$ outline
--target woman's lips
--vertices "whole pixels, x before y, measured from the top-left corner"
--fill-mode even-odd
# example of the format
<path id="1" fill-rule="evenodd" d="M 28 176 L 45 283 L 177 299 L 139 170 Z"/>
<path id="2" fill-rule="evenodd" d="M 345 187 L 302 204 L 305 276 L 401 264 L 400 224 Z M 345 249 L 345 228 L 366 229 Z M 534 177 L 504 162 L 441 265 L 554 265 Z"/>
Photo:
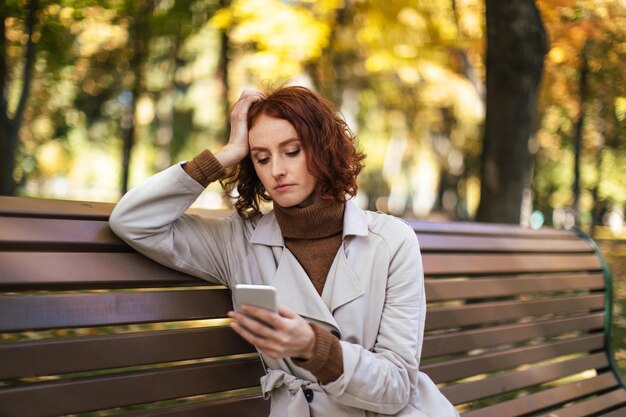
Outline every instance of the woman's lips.
<path id="1" fill-rule="evenodd" d="M 292 186 L 293 188 L 294 184 L 279 184 L 281 185 L 277 185 L 274 189 L 276 191 L 283 192 L 289 190 Z"/>

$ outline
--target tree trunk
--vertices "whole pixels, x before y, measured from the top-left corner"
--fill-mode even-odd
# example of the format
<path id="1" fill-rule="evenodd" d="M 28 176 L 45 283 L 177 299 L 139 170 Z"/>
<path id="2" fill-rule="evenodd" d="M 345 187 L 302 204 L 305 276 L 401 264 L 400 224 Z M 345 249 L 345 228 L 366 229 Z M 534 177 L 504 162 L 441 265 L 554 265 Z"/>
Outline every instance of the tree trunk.
<path id="1" fill-rule="evenodd" d="M 14 153 L 12 144 L 10 141 L 10 121 L 8 117 L 8 113 L 7 92 L 4 90 L 8 88 L 7 77 L 5 22 L 7 17 L 7 7 L 0 6 L 0 104 L 0 195 L 12 195 L 14 186 L 13 174 L 14 158 Z"/>
<path id="2" fill-rule="evenodd" d="M 490 222 L 519 223 L 523 192 L 530 182 L 530 162 L 529 141 L 533 132 L 537 98 L 547 44 L 546 33 L 538 10 L 533 0 L 486 0 L 487 42 L 487 65 L 486 119 L 481 172 L 481 198 L 476 220 Z"/>
<path id="3" fill-rule="evenodd" d="M 13 175 L 16 153 L 19 140 L 19 134 L 30 91 L 35 54 L 35 47 L 33 39 L 34 30 L 37 22 L 38 0 L 30 0 L 27 5 L 26 31 L 28 38 L 24 53 L 24 64 L 22 74 L 22 87 L 16 109 L 12 117 L 9 116 L 8 101 L 8 80 L 9 76 L 7 68 L 6 55 L 5 21 L 8 16 L 0 12 L 0 168 L 0 195 L 14 195 L 16 186 Z M 0 9 L 2 11 L 9 11 L 6 7 Z"/>
<path id="4" fill-rule="evenodd" d="M 218 77 L 222 86 L 222 109 L 224 124 L 224 130 L 221 136 L 222 143 L 227 143 L 230 132 L 230 109 L 229 98 L 230 92 L 229 69 L 229 62 L 230 44 L 229 29 L 226 28 L 220 31 L 220 50 L 218 60 L 216 77 Z M 230 0 L 220 0 L 219 7 L 221 9 L 230 6 Z"/>
<path id="5" fill-rule="evenodd" d="M 152 13 L 154 6 L 154 0 L 147 0 L 138 4 L 135 9 L 134 24 L 132 27 L 131 32 L 133 54 L 130 63 L 130 69 L 133 74 L 133 80 L 130 90 L 130 102 L 125 107 L 121 125 L 123 146 L 122 147 L 122 159 L 120 188 L 122 196 L 128 191 L 128 187 L 132 149 L 134 147 L 136 134 L 135 123 L 135 116 L 137 99 L 143 90 L 144 68 L 148 50 L 149 33 L 148 30 L 148 18 Z"/>
<path id="6" fill-rule="evenodd" d="M 582 139 L 583 129 L 585 117 L 584 107 L 587 99 L 587 82 L 588 70 L 587 57 L 588 43 L 583 47 L 582 56 L 582 60 L 579 81 L 579 87 L 580 105 L 579 116 L 575 128 L 573 144 L 574 150 L 574 181 L 572 185 L 573 202 L 572 207 L 576 225 L 580 224 L 580 210 L 579 203 L 580 199 L 581 163 Z"/>

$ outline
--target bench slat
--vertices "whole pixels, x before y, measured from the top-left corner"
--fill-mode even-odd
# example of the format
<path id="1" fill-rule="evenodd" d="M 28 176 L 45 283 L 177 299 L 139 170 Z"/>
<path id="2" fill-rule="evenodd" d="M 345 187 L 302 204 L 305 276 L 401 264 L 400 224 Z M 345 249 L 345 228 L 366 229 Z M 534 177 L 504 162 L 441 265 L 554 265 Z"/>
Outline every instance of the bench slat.
<path id="1" fill-rule="evenodd" d="M 480 236 L 497 235 L 516 237 L 517 236 L 529 236 L 533 238 L 542 237 L 549 239 L 560 237 L 575 239 L 579 238 L 574 231 L 547 228 L 543 228 L 536 230 L 508 224 L 481 223 L 463 222 L 439 222 L 419 220 L 407 220 L 407 222 L 416 232 L 421 233 L 432 232 L 446 234 L 467 234 Z"/>
<path id="2" fill-rule="evenodd" d="M 571 383 L 521 397 L 483 408 L 463 413 L 461 417 L 517 417 L 571 401 L 597 392 L 615 387 L 617 383 L 613 374 L 609 372 L 588 379 Z M 559 414 L 552 414 L 551 417 L 562 416 Z"/>
<path id="3" fill-rule="evenodd" d="M 522 370 L 518 370 L 501 375 L 493 376 L 483 379 L 445 387 L 441 390 L 451 402 L 456 405 L 490 397 L 500 394 L 513 391 L 556 380 L 588 370 L 605 368 L 609 363 L 605 353 L 601 352 L 591 355 L 554 363 L 550 363 Z"/>
<path id="4" fill-rule="evenodd" d="M 71 327 L 86 327 L 106 325 L 192 320 L 225 317 L 227 312 L 233 308 L 228 290 L 223 289 L 208 290 L 100 293 L 90 294 L 66 294 L 19 296 L 0 296 L 0 329 L 6 331 L 14 331 Z"/>
<path id="5" fill-rule="evenodd" d="M 65 373 L 160 363 L 255 352 L 255 348 L 227 327 L 206 328 L 151 332 L 146 332 L 89 337 L 78 337 L 74 338 L 0 344 L 0 378 L 17 378 L 35 376 L 53 375 Z"/>
<path id="6" fill-rule="evenodd" d="M 426 331 L 496 323 L 553 313 L 570 313 L 580 311 L 602 310 L 604 306 L 604 295 L 600 294 L 588 295 L 531 301 L 513 301 L 491 302 L 465 305 L 458 307 L 433 307 L 429 309 L 426 319 Z"/>
<path id="7" fill-rule="evenodd" d="M 0 196 L 0 216 L 12 216 L 34 218 L 63 219 L 71 219 L 84 220 L 86 219 L 106 221 L 115 206 L 115 203 L 83 201 L 28 198 Z M 233 213 L 233 210 L 227 209 L 201 209 L 193 207 L 187 210 L 188 213 L 198 215 L 202 217 L 225 217 Z"/>
<path id="8" fill-rule="evenodd" d="M 438 251 L 449 252 L 539 252 L 548 253 L 552 252 L 559 253 L 573 252 L 582 253 L 591 253 L 592 249 L 585 241 L 578 239 L 573 239 L 569 236 L 565 237 L 555 237 L 551 239 L 539 238 L 535 236 L 521 237 L 513 238 L 508 235 L 494 236 L 472 236 L 457 234 L 442 234 L 420 233 L 417 235 L 420 247 L 423 252 L 434 252 Z"/>
<path id="9" fill-rule="evenodd" d="M 212 285 L 207 282 L 165 267 L 137 253 L 62 253 L 0 252 L 0 264 L 2 268 L 0 275 L 0 288 L 10 289 L 23 287 L 50 288 L 58 287 L 69 288 L 88 288 L 96 286 L 104 287 L 112 285 L 125 286 L 131 285 L 143 287 L 156 284 L 163 285 L 179 285 L 183 284 Z"/>
<path id="10" fill-rule="evenodd" d="M 215 401 L 204 403 L 175 407 L 159 410 L 146 411 L 133 413 L 127 417 L 205 417 L 209 416 L 230 417 L 260 417 L 269 415 L 269 410 L 270 401 L 266 401 L 260 396 L 250 396 L 241 398 Z"/>
<path id="11" fill-rule="evenodd" d="M 128 252 L 132 250 L 112 232 L 106 221 L 58 219 L 38 219 L 14 217 L 0 217 L 0 250 L 7 251 L 59 251 L 72 252 L 77 251 Z"/>
<path id="12" fill-rule="evenodd" d="M 84 251 L 85 245 L 94 251 L 130 251 L 131 249 L 112 232 L 104 219 L 96 220 L 87 220 L 2 216 L 0 220 L 0 250 Z M 459 234 L 442 234 L 424 233 L 418 235 L 421 251 L 426 252 L 444 251 L 449 252 L 459 251 L 468 252 L 561 252 L 591 253 L 593 251 L 585 241 L 571 238 L 571 236 L 548 239 L 535 237 L 526 237 L 512 238 L 508 236 L 471 236 Z"/>
<path id="13" fill-rule="evenodd" d="M 202 283 L 202 281 L 164 267 L 136 253 L 106 253 L 0 252 L 0 264 L 5 265 L 0 276 L 0 286 L 7 287 L 33 285 L 81 285 L 97 283 L 146 282 L 172 281 L 173 283 L 194 282 Z M 573 255 L 556 257 L 552 255 L 530 255 L 526 254 L 514 255 L 472 254 L 423 254 L 425 275 L 483 274 L 575 271 L 600 271 L 600 266 L 595 255 Z"/>
<path id="14" fill-rule="evenodd" d="M 7 416 L 33 417 L 43 415 L 59 415 L 118 407 L 167 399 L 171 399 L 257 386 L 264 371 L 259 361 L 244 361 L 235 363 L 231 362 L 225 363 L 185 366 L 124 374 L 119 374 L 65 381 L 36 384 L 20 387 L 13 387 L 0 390 L 0 415 Z"/>
<path id="15" fill-rule="evenodd" d="M 536 362 L 574 353 L 598 350 L 604 347 L 604 338 L 602 334 L 595 334 L 546 344 L 527 346 L 467 357 L 463 357 L 422 366 L 422 370 L 428 374 L 435 383 L 448 382 L 476 375 L 508 369 L 524 364 Z"/>
<path id="16" fill-rule="evenodd" d="M 472 299 L 515 295 L 519 294 L 571 290 L 595 290 L 604 288 L 604 278 L 602 274 L 556 274 L 550 275 L 543 274 L 534 276 L 507 277 L 489 278 L 475 278 L 462 280 L 458 279 L 430 279 L 425 281 L 428 302 L 459 299 Z"/>
<path id="17" fill-rule="evenodd" d="M 626 390 L 620 387 L 617 388 L 617 389 L 605 394 L 594 397 L 549 413 L 539 417 L 584 417 L 619 406 L 626 404 Z"/>
<path id="18" fill-rule="evenodd" d="M 511 273 L 586 271 L 601 271 L 601 266 L 597 257 L 593 254 L 562 254 L 556 255 L 534 254 L 468 254 L 448 253 L 444 254 L 436 253 L 423 253 L 424 270 L 426 275 L 459 275 Z"/>
<path id="19" fill-rule="evenodd" d="M 102 220 L 107 219 L 115 204 L 111 203 L 63 200 L 26 198 L 4 196 L 0 196 L 0 215 L 5 216 L 36 217 L 61 218 L 92 219 L 98 219 Z"/>
<path id="20" fill-rule="evenodd" d="M 508 325 L 476 329 L 445 334 L 427 335 L 424 339 L 422 354 L 423 359 L 440 356 L 463 353 L 475 349 L 519 342 L 541 337 L 548 337 L 576 331 L 602 330 L 604 323 L 604 313 L 597 313 L 589 316 L 577 317 L 522 324 Z"/>
<path id="21" fill-rule="evenodd" d="M 622 417 L 626 416 L 626 406 L 623 407 L 599 416 L 597 417 Z"/>

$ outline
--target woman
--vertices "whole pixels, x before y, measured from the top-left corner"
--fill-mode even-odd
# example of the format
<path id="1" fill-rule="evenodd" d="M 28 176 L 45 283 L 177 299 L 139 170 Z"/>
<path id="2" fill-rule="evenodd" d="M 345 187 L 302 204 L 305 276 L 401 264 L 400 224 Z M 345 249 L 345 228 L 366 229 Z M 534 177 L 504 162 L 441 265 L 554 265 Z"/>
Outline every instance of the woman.
<path id="1" fill-rule="evenodd" d="M 354 196 L 363 157 L 355 148 L 355 138 L 327 101 L 304 87 L 284 87 L 268 95 L 257 91 L 244 91 L 231 114 L 231 132 L 228 144 L 214 155 L 207 149 L 188 163 L 177 164 L 145 181 L 125 195 L 112 213 L 110 223 L 115 233 L 143 254 L 170 267 L 233 288 L 237 283 L 273 285 L 277 289 L 278 313 L 248 306 L 243 313 L 230 312 L 232 329 L 258 348 L 268 373 L 260 380 L 264 397 L 271 397 L 271 416 L 367 416 L 384 415 L 446 417 L 459 415 L 426 375 L 418 371 L 425 314 L 423 272 L 415 233 L 405 223 L 388 215 L 363 211 L 345 196 Z M 203 219 L 183 214 L 210 182 L 221 180 L 227 192 L 237 188 L 236 213 L 225 219 Z M 273 210 L 263 215 L 259 208 L 261 201 L 273 201 Z"/>

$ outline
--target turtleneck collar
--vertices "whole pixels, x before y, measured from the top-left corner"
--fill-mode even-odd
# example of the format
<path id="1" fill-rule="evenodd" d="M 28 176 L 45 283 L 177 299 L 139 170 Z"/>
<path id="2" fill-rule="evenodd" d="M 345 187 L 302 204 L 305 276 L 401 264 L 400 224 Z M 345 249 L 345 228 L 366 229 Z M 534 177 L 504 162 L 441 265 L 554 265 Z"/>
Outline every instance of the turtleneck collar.
<path id="1" fill-rule="evenodd" d="M 320 200 L 304 208 L 295 207 L 282 207 L 274 202 L 274 213 L 282 234 L 283 238 L 310 239 L 322 238 L 334 235 L 342 232 L 345 202 L 334 202 L 330 203 L 322 200 Z"/>

